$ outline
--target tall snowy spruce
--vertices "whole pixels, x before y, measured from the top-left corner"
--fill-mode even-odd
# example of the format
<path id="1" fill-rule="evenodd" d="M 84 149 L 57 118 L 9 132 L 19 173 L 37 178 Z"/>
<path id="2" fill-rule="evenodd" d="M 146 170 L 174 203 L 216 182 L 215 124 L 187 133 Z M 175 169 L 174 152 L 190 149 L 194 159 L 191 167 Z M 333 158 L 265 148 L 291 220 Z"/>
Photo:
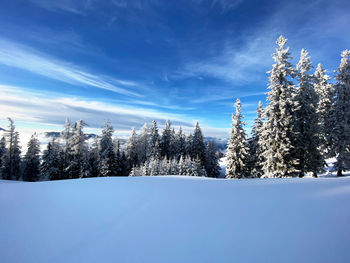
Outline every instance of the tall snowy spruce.
<path id="1" fill-rule="evenodd" d="M 194 160 L 199 159 L 202 166 L 206 165 L 205 164 L 206 158 L 206 149 L 202 132 L 198 122 L 196 122 L 196 123 L 193 135 L 192 136 L 191 146 L 190 157 Z"/>
<path id="2" fill-rule="evenodd" d="M 299 177 L 303 177 L 308 172 L 312 172 L 313 177 L 317 177 L 317 172 L 322 171 L 325 163 L 325 161 L 320 151 L 321 142 L 320 141 L 319 116 L 317 112 L 318 98 L 313 85 L 313 77 L 308 73 L 312 68 L 310 58 L 306 50 L 302 49 L 300 59 L 297 65 L 298 86 L 295 98 L 296 107 L 295 112 L 295 130 L 296 134 L 295 143 L 295 151 L 299 160 L 298 163 Z"/>
<path id="3" fill-rule="evenodd" d="M 329 84 L 330 77 L 324 73 L 326 72 L 323 68 L 319 63 L 313 76 L 313 82 L 314 88 L 317 94 L 318 98 L 317 112 L 319 116 L 319 128 L 320 136 L 321 152 L 325 158 L 329 158 L 335 155 L 332 151 L 332 133 L 334 125 L 332 117 L 334 110 L 334 87 L 330 82 Z"/>
<path id="4" fill-rule="evenodd" d="M 23 160 L 23 164 L 24 168 L 23 173 L 23 180 L 26 181 L 34 182 L 39 180 L 40 178 L 40 147 L 38 139 L 36 134 L 32 134 L 30 141 L 28 143 L 28 148 Z"/>
<path id="5" fill-rule="evenodd" d="M 137 139 L 137 150 L 138 156 L 137 154 L 138 160 L 138 164 L 140 165 L 144 163 L 149 158 L 150 154 L 150 133 L 146 123 L 145 123 L 141 129 L 141 132 Z"/>
<path id="6" fill-rule="evenodd" d="M 15 126 L 13 120 L 10 118 L 8 118 L 9 124 L 8 128 L 5 134 L 5 138 L 7 146 L 6 149 L 7 149 L 5 153 L 2 158 L 2 175 L 3 179 L 12 180 L 19 180 L 20 176 L 21 176 L 20 172 L 21 162 L 21 151 L 19 143 L 19 135 L 17 131 L 15 131 Z"/>
<path id="7" fill-rule="evenodd" d="M 65 179 L 61 177 L 63 176 L 62 169 L 62 162 L 61 155 L 62 157 L 62 152 L 59 145 L 55 140 L 56 139 L 52 139 L 48 144 L 46 149 L 43 151 L 42 160 L 40 167 L 41 176 L 43 180 L 54 180 Z"/>
<path id="8" fill-rule="evenodd" d="M 131 168 L 140 164 L 138 162 L 138 158 L 137 139 L 137 135 L 135 129 L 136 128 L 133 128 L 130 136 L 127 143 L 126 148 L 126 155 L 129 161 Z"/>
<path id="9" fill-rule="evenodd" d="M 63 131 L 61 133 L 61 138 L 64 144 L 63 146 L 63 150 L 61 153 L 61 158 L 62 156 L 61 163 L 63 169 L 62 179 L 66 179 L 70 178 L 68 173 L 68 169 L 67 169 L 69 166 L 71 161 L 70 157 L 71 158 L 70 152 L 71 152 L 70 142 L 70 138 L 72 134 L 71 129 L 71 123 L 69 118 L 66 118 L 66 122 L 65 122 Z"/>
<path id="10" fill-rule="evenodd" d="M 152 122 L 152 124 L 150 138 L 150 148 L 151 156 L 156 157 L 154 158 L 159 158 L 160 156 L 160 140 L 158 130 L 157 123 L 154 119 Z"/>
<path id="11" fill-rule="evenodd" d="M 105 177 L 108 176 L 116 176 L 118 171 L 118 166 L 116 162 L 116 155 L 112 137 L 114 131 L 109 121 L 107 121 L 104 126 L 102 132 L 102 136 L 100 142 L 99 166 L 100 172 L 99 176 Z"/>
<path id="12" fill-rule="evenodd" d="M 172 135 L 171 124 L 170 120 L 168 120 L 165 125 L 165 127 L 163 131 L 160 143 L 161 152 L 161 156 L 164 157 L 166 157 L 168 160 L 170 157 L 170 148 L 172 139 Z"/>
<path id="13" fill-rule="evenodd" d="M 86 126 L 86 122 L 79 120 L 74 124 L 71 135 L 69 139 L 69 151 L 68 153 L 70 162 L 67 167 L 67 172 L 68 178 L 79 178 L 86 177 L 87 165 L 87 158 L 88 146 L 86 142 L 86 137 L 83 131 L 84 126 Z"/>
<path id="14" fill-rule="evenodd" d="M 248 163 L 250 174 L 253 177 L 260 177 L 263 175 L 262 166 L 264 158 L 263 157 L 262 152 L 263 154 L 263 149 L 261 143 L 261 136 L 263 128 L 263 114 L 264 112 L 263 107 L 261 102 L 260 100 L 258 105 L 257 112 L 257 117 L 254 122 L 254 124 L 252 128 L 252 135 L 250 139 L 248 141 L 249 152 Z"/>
<path id="15" fill-rule="evenodd" d="M 226 169 L 226 178 L 243 178 L 248 176 L 247 171 L 247 164 L 246 166 L 248 152 L 248 148 L 246 138 L 246 134 L 243 128 L 244 122 L 242 121 L 243 117 L 241 113 L 241 103 L 238 98 L 235 104 L 236 113 L 232 115 L 233 124 L 232 125 L 230 137 L 228 144 L 226 155 L 227 164 Z"/>
<path id="16" fill-rule="evenodd" d="M 334 167 L 337 171 L 337 176 L 342 176 L 344 171 L 350 169 L 350 50 L 346 50 L 341 53 L 342 59 L 339 68 L 335 72 L 338 74 L 335 77 L 336 81 L 335 88 L 335 92 L 336 94 L 335 99 L 333 121 L 334 119 L 333 145 L 335 154 L 336 152 L 336 162 Z"/>
<path id="17" fill-rule="evenodd" d="M 183 158 L 186 154 L 186 138 L 185 134 L 183 134 L 181 126 L 175 136 L 175 147 L 174 145 L 175 151 L 175 157 L 177 161 L 179 161 L 181 156 L 183 156 Z"/>
<path id="18" fill-rule="evenodd" d="M 278 48 L 273 56 L 276 63 L 273 66 L 272 70 L 268 72 L 270 74 L 269 79 L 268 105 L 265 110 L 265 119 L 262 136 L 262 146 L 264 150 L 263 154 L 265 159 L 263 166 L 264 176 L 269 177 L 273 177 L 296 176 L 298 171 L 297 169 L 298 161 L 295 155 L 293 143 L 295 137 L 294 130 L 294 110 L 295 106 L 293 100 L 293 94 L 294 86 L 291 80 L 296 73 L 290 62 L 291 59 L 289 51 L 289 47 L 285 48 L 287 39 L 280 35 L 277 41 Z"/>

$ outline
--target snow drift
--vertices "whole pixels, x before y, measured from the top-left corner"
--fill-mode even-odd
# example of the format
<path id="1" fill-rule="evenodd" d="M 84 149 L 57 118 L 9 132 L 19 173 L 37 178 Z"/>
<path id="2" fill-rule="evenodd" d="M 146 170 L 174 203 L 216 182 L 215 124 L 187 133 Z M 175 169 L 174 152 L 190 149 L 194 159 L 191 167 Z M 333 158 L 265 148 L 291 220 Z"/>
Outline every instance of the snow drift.
<path id="1" fill-rule="evenodd" d="M 33 183 L 0 181 L 0 258 L 2 263 L 29 262 L 163 262 L 338 262 L 350 262 L 350 208 L 350 178 L 224 180 L 188 177 L 129 177 L 127 178 L 100 178 L 42 182 Z"/>

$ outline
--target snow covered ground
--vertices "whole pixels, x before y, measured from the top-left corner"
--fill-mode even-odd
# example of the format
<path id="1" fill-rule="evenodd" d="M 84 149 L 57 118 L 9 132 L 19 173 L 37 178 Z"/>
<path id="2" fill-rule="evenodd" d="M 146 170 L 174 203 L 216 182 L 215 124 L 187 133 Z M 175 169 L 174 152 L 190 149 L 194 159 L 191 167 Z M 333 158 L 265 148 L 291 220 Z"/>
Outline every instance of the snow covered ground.
<path id="1" fill-rule="evenodd" d="M 328 262 L 350 262 L 350 178 L 257 179 L 233 180 L 184 177 L 159 177 L 99 178 L 31 183 L 0 181 L 0 263 L 31 262 L 144 262 L 148 263 L 167 262 L 268 262 Z"/>

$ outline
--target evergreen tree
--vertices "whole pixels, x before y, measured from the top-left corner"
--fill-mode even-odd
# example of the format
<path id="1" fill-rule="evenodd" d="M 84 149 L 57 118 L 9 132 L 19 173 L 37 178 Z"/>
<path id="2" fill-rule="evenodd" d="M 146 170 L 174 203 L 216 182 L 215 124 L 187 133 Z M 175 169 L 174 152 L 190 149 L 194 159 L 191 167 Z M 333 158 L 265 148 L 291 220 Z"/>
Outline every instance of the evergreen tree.
<path id="1" fill-rule="evenodd" d="M 146 123 L 145 123 L 141 130 L 141 132 L 137 139 L 137 154 L 138 160 L 137 164 L 140 165 L 141 165 L 149 158 L 150 152 L 150 135 L 149 130 Z"/>
<path id="2" fill-rule="evenodd" d="M 95 138 L 87 154 L 87 170 L 86 173 L 85 171 L 86 177 L 98 177 L 99 175 L 99 142 L 97 138 Z"/>
<path id="3" fill-rule="evenodd" d="M 87 159 L 87 155 L 88 147 L 86 141 L 86 137 L 83 131 L 83 127 L 87 125 L 81 120 L 78 120 L 73 127 L 73 130 L 68 142 L 69 148 L 68 157 L 70 161 L 66 169 L 68 178 L 81 178 L 87 176 L 86 172 L 88 167 Z"/>
<path id="4" fill-rule="evenodd" d="M 196 124 L 194 132 L 192 137 L 191 148 L 191 158 L 194 159 L 199 158 L 200 161 L 202 166 L 206 165 L 205 164 L 206 158 L 206 148 L 204 143 L 204 139 L 198 122 L 196 122 Z"/>
<path id="5" fill-rule="evenodd" d="M 161 149 L 161 155 L 162 157 L 166 157 L 168 160 L 170 157 L 170 149 L 171 139 L 172 135 L 171 124 L 170 120 L 168 120 L 165 125 L 161 139 L 160 147 Z"/>
<path id="6" fill-rule="evenodd" d="M 216 143 L 213 141 L 209 141 L 207 146 L 206 149 L 206 157 L 205 168 L 207 176 L 210 177 L 218 178 L 220 175 L 219 157 L 218 153 L 218 149 Z"/>
<path id="7" fill-rule="evenodd" d="M 121 162 L 122 164 L 122 155 L 120 149 L 120 142 L 117 138 L 114 143 L 115 147 L 116 159 L 117 172 L 117 176 L 122 176 L 123 174 L 122 167 L 123 169 Z"/>
<path id="8" fill-rule="evenodd" d="M 3 136 L 0 141 L 0 179 L 4 178 L 2 176 L 2 172 L 3 162 L 2 160 L 6 153 L 6 141 L 4 136 Z"/>
<path id="9" fill-rule="evenodd" d="M 313 77 L 313 82 L 314 88 L 318 96 L 317 112 L 319 116 L 320 144 L 321 151 L 324 157 L 327 158 L 334 156 L 334 154 L 332 151 L 332 130 L 335 124 L 332 119 L 333 114 L 334 110 L 334 89 L 333 85 L 329 83 L 330 77 L 325 74 L 325 70 L 323 69 L 321 64 L 318 65 Z"/>
<path id="10" fill-rule="evenodd" d="M 128 176 L 130 172 L 131 168 L 130 169 L 130 164 L 127 157 L 126 156 L 125 152 L 122 152 L 120 162 L 120 166 L 121 176 Z"/>
<path id="11" fill-rule="evenodd" d="M 245 132 L 243 128 L 244 123 L 242 120 L 243 117 L 241 113 L 241 103 L 239 99 L 235 102 L 236 113 L 232 115 L 233 124 L 232 125 L 230 137 L 228 144 L 226 155 L 227 161 L 226 174 L 226 178 L 243 178 L 247 176 L 247 164 L 246 166 L 247 159 L 248 149 Z"/>
<path id="12" fill-rule="evenodd" d="M 61 164 L 63 168 L 63 173 L 62 175 L 63 179 L 67 179 L 71 177 L 70 176 L 67 168 L 69 167 L 71 161 L 71 157 L 70 152 L 71 154 L 70 138 L 72 134 L 71 130 L 72 126 L 71 128 L 70 118 L 66 118 L 66 120 L 63 131 L 61 133 L 61 140 L 62 138 L 64 144 L 63 149 L 63 150 L 61 153 Z"/>
<path id="13" fill-rule="evenodd" d="M 294 130 L 294 111 L 295 107 L 293 99 L 294 86 L 291 80 L 295 75 L 295 71 L 290 62 L 291 58 L 289 52 L 289 48 L 284 48 L 287 41 L 282 35 L 277 40 L 278 47 L 273 57 L 276 63 L 273 66 L 272 70 L 268 72 L 270 75 L 269 80 L 268 105 L 265 111 L 266 122 L 264 122 L 262 137 L 262 146 L 264 150 L 263 154 L 265 159 L 263 169 L 265 176 L 272 177 L 295 176 L 298 171 L 297 169 L 298 161 L 295 155 L 293 142 L 295 137 Z"/>
<path id="14" fill-rule="evenodd" d="M 317 178 L 317 172 L 322 171 L 325 162 L 320 152 L 320 141 L 318 119 L 319 121 L 317 110 L 318 98 L 312 83 L 313 77 L 308 73 L 312 67 L 308 53 L 306 50 L 302 49 L 300 59 L 297 65 L 299 86 L 295 97 L 296 107 L 296 111 L 295 115 L 296 119 L 295 124 L 295 129 L 297 136 L 295 143 L 296 148 L 295 149 L 297 153 L 299 161 L 298 162 L 299 177 L 303 177 L 305 173 L 312 172 L 313 176 Z"/>
<path id="15" fill-rule="evenodd" d="M 44 151 L 42 157 L 42 162 L 40 166 L 40 172 L 43 180 L 56 180 L 63 179 L 62 176 L 63 176 L 62 171 L 62 160 L 60 154 L 60 150 L 59 146 L 55 140 L 56 139 L 52 139 L 52 141 L 48 143 L 47 147 Z"/>
<path id="16" fill-rule="evenodd" d="M 34 182 L 39 180 L 40 176 L 40 146 L 36 134 L 35 134 L 33 135 L 32 135 L 30 140 L 28 143 L 28 148 L 23 161 L 24 168 L 23 175 L 23 180 L 26 181 Z"/>
<path id="17" fill-rule="evenodd" d="M 8 129 L 5 134 L 5 137 L 7 145 L 7 149 L 5 155 L 3 155 L 2 162 L 2 175 L 3 179 L 10 180 L 19 180 L 20 176 L 21 158 L 20 153 L 21 155 L 21 150 L 19 144 L 19 135 L 17 131 L 15 131 L 14 121 L 10 118 L 8 118 L 9 122 L 9 126 Z"/>
<path id="18" fill-rule="evenodd" d="M 133 167 L 138 165 L 138 158 L 137 139 L 137 135 L 135 129 L 133 128 L 130 136 L 126 146 L 126 155 L 129 161 L 130 165 L 130 167 Z"/>
<path id="19" fill-rule="evenodd" d="M 106 122 L 102 131 L 102 136 L 100 141 L 100 145 L 99 164 L 100 176 L 104 177 L 109 176 L 116 176 L 118 171 L 118 167 L 116 161 L 116 155 L 112 137 L 114 131 L 109 121 L 106 121 Z"/>
<path id="20" fill-rule="evenodd" d="M 335 92 L 336 94 L 335 99 L 333 121 L 334 124 L 333 141 L 334 142 L 333 147 L 337 159 L 334 167 L 337 171 L 337 176 L 343 176 L 342 172 L 350 168 L 350 100 L 350 50 L 346 50 L 341 53 L 342 57 L 341 62 L 339 67 L 336 71 L 337 75 L 334 78 L 338 81 L 335 85 Z"/>
<path id="21" fill-rule="evenodd" d="M 190 157 L 194 155 L 192 149 L 192 143 L 193 139 L 192 139 L 193 137 L 191 133 L 190 133 L 187 138 L 186 147 L 186 154 Z"/>
<path id="22" fill-rule="evenodd" d="M 170 160 L 174 158 L 175 158 L 175 157 L 177 153 L 176 154 L 177 145 L 175 129 L 173 128 L 171 131 L 170 143 L 169 148 L 169 160 Z"/>
<path id="23" fill-rule="evenodd" d="M 186 136 L 183 134 L 181 126 L 175 136 L 175 156 L 177 161 L 179 161 L 181 156 L 183 156 L 183 158 L 186 154 Z"/>
<path id="24" fill-rule="evenodd" d="M 160 159 L 154 156 L 151 156 L 148 166 L 148 174 L 151 176 L 156 176 L 160 174 Z"/>
<path id="25" fill-rule="evenodd" d="M 160 152 L 160 142 L 158 130 L 157 126 L 157 122 L 154 120 L 153 120 L 151 129 L 150 140 L 150 148 L 151 153 L 150 155 L 155 157 L 158 158 L 159 158 L 161 153 Z"/>
<path id="26" fill-rule="evenodd" d="M 248 142 L 249 152 L 248 163 L 249 169 L 251 176 L 256 177 L 260 177 L 263 175 L 262 166 L 264 158 L 263 157 L 263 149 L 261 143 L 261 136 L 263 128 L 263 114 L 264 112 L 263 107 L 261 102 L 260 100 L 258 105 L 257 112 L 257 117 L 254 122 L 254 124 L 252 128 L 252 135 Z"/>

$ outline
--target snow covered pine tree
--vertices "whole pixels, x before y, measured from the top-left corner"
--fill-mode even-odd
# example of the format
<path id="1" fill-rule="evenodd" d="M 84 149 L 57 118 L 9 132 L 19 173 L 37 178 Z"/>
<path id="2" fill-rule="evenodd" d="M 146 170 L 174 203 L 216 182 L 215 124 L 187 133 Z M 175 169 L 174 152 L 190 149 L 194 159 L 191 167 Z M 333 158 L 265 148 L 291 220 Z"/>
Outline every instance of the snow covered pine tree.
<path id="1" fill-rule="evenodd" d="M 226 178 L 243 178 L 248 176 L 247 171 L 247 161 L 248 149 L 245 132 L 243 128 L 244 123 L 242 120 L 243 117 L 241 113 L 241 103 L 238 98 L 235 104 L 236 113 L 232 115 L 233 124 L 232 125 L 230 137 L 228 144 L 226 155 L 227 162 L 226 173 Z"/>

